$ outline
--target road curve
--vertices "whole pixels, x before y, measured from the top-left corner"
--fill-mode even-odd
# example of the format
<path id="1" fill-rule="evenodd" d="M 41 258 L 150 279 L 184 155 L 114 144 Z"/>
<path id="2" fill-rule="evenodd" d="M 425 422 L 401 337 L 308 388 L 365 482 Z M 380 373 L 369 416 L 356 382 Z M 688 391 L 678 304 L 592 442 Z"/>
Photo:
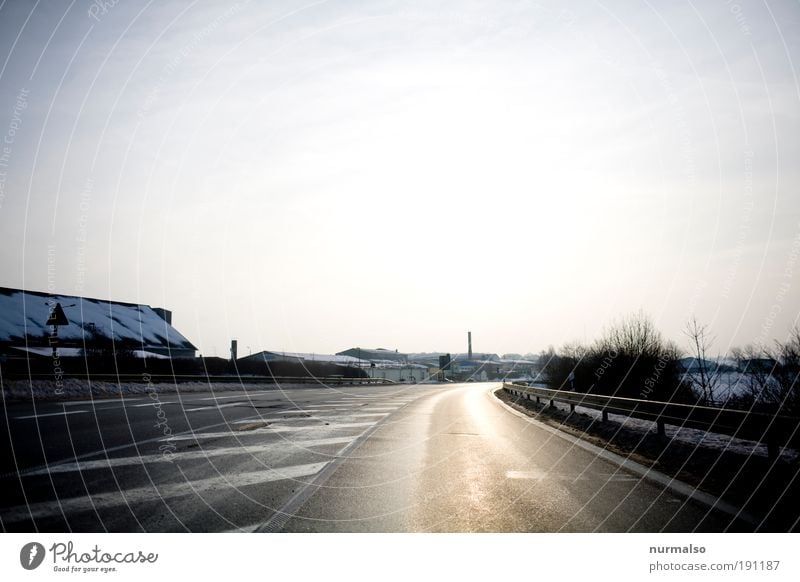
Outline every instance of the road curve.
<path id="1" fill-rule="evenodd" d="M 313 491 L 300 507 L 288 507 L 292 516 L 284 520 L 282 531 L 541 532 L 669 532 L 747 530 L 747 524 L 737 522 L 729 515 L 690 500 L 609 461 L 508 410 L 493 394 L 496 384 L 461 384 L 425 395 L 387 417 L 321 484 L 312 485 Z"/>

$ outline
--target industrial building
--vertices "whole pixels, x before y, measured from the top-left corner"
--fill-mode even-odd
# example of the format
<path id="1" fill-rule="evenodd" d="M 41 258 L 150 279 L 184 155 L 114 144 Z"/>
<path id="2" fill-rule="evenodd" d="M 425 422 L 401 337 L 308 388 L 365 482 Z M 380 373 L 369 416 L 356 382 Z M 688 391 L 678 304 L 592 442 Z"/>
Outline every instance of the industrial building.
<path id="1" fill-rule="evenodd" d="M 339 352 L 335 355 L 353 357 L 362 360 L 366 360 L 372 363 L 385 363 L 408 364 L 408 355 L 404 353 L 400 353 L 396 350 L 393 351 L 381 348 L 371 349 L 356 347 Z"/>
<path id="2" fill-rule="evenodd" d="M 353 357 L 344 355 L 311 353 L 292 352 L 280 351 L 270 351 L 266 350 L 253 354 L 238 358 L 237 361 L 289 362 L 300 363 L 316 362 L 317 363 L 328 363 L 362 368 L 369 367 L 370 362 Z"/>
<path id="3" fill-rule="evenodd" d="M 172 313 L 168 310 L 141 304 L 127 303 L 76 296 L 53 294 L 0 287 L 0 355 L 3 359 L 36 356 L 50 356 L 56 346 L 61 357 L 80 356 L 102 350 L 123 351 L 138 358 L 195 358 L 196 347 L 172 326 Z M 61 317 L 50 319 L 56 312 Z"/>

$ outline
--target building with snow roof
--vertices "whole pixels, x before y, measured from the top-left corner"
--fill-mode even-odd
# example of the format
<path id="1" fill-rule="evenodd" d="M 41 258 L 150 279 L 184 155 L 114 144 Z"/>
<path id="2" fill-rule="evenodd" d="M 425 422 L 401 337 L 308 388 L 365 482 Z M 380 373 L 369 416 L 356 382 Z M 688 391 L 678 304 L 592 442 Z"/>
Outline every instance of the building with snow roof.
<path id="1" fill-rule="evenodd" d="M 349 356 L 328 354 L 308 353 L 277 351 L 261 351 L 261 352 L 238 358 L 237 361 L 289 362 L 301 363 L 308 362 L 328 363 L 358 367 L 369 367 L 370 362 Z"/>
<path id="2" fill-rule="evenodd" d="M 373 349 L 355 347 L 339 352 L 336 355 L 353 357 L 359 359 L 367 360 L 373 363 L 383 363 L 404 365 L 408 363 L 408 355 L 400 352 L 381 348 Z"/>
<path id="3" fill-rule="evenodd" d="M 49 356 L 55 344 L 61 357 L 80 356 L 99 350 L 123 351 L 137 357 L 176 358 L 194 358 L 197 348 L 171 325 L 172 315 L 169 310 L 144 305 L 66 295 L 60 295 L 0 287 L 0 357 Z M 57 327 L 57 341 L 52 337 L 53 327 L 47 322 L 57 303 L 61 307 L 68 322 Z"/>

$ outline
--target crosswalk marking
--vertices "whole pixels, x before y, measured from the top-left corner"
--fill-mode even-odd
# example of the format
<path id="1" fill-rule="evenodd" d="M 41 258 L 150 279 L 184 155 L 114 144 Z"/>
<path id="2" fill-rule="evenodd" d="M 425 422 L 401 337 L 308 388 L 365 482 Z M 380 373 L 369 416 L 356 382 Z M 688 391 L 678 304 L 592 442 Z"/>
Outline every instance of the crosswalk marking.
<path id="1" fill-rule="evenodd" d="M 69 403 L 70 410 L 24 418 L 85 413 L 103 405 L 120 409 L 170 406 L 171 414 L 218 410 L 231 407 L 255 407 L 247 419 L 235 413 L 240 419 L 200 428 L 196 434 L 184 433 L 138 441 L 128 446 L 149 446 L 141 456 L 128 448 L 129 456 L 108 458 L 101 452 L 47 467 L 39 466 L 17 473 L 17 478 L 41 478 L 45 475 L 61 474 L 62 483 L 77 477 L 76 473 L 90 471 L 84 477 L 99 493 L 56 500 L 43 501 L 4 510 L 2 520 L 7 523 L 44 518 L 58 518 L 64 515 L 138 504 L 211 491 L 229 495 L 233 488 L 289 479 L 315 476 L 340 455 L 381 422 L 412 399 L 378 397 L 358 398 L 347 397 L 314 402 L 304 399 L 251 398 L 247 392 L 223 395 L 162 395 L 160 401 L 149 398 L 77 401 Z M 142 486 L 142 481 L 132 482 L 127 476 L 138 479 L 144 477 L 143 467 L 155 483 L 166 478 L 180 478 L 180 469 L 193 471 L 186 481 Z M 169 456 L 154 450 L 154 443 L 175 443 Z M 117 491 L 110 479 L 112 470 L 130 471 L 115 474 L 123 490 Z M 290 466 L 282 468 L 270 468 L 273 464 Z M 198 442 L 186 449 L 186 443 Z"/>
<path id="2" fill-rule="evenodd" d="M 281 452 L 288 454 L 313 447 L 348 444 L 357 437 L 338 437 L 334 438 L 301 440 L 283 440 L 263 445 L 257 445 L 176 452 L 175 457 L 171 459 L 162 454 L 155 454 L 66 463 L 29 471 L 21 471 L 20 476 L 32 476 L 133 466 L 149 465 L 155 463 L 179 463 L 184 460 L 208 459 L 213 457 L 243 455 L 256 456 Z"/>
<path id="3" fill-rule="evenodd" d="M 322 462 L 225 475 L 192 481 L 184 481 L 177 483 L 169 483 L 114 492 L 60 499 L 57 503 L 53 501 L 39 502 L 24 506 L 13 507 L 3 512 L 3 521 L 8 523 L 59 516 L 63 513 L 68 514 L 97 509 L 104 509 L 184 496 L 211 491 L 229 495 L 233 489 L 270 482 L 308 477 L 316 474 L 326 466 L 328 462 Z"/>

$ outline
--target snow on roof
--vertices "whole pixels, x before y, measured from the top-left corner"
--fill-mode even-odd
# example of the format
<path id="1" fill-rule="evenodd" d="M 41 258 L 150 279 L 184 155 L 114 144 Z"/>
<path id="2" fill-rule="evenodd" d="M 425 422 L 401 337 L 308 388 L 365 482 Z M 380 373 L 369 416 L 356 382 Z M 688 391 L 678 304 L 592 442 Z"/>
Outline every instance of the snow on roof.
<path id="1" fill-rule="evenodd" d="M 329 354 L 308 353 L 290 352 L 271 352 L 284 356 L 297 358 L 306 361 L 346 364 L 368 364 L 368 362 L 354 357 Z"/>
<path id="2" fill-rule="evenodd" d="M 92 339 L 91 327 L 98 334 L 118 342 L 124 341 L 140 345 L 144 348 L 196 349 L 191 342 L 168 323 L 150 306 L 63 295 L 55 295 L 0 287 L 0 343 L 23 343 L 34 346 L 46 345 L 51 329 L 46 322 L 55 304 L 60 303 L 70 323 L 57 329 L 60 346 L 83 346 L 84 342 Z"/>
<path id="3" fill-rule="evenodd" d="M 15 349 L 31 354 L 43 356 L 52 356 L 52 347 L 16 347 Z M 81 348 L 58 348 L 57 352 L 60 357 L 80 357 L 84 355 L 84 350 Z M 134 358 L 146 358 L 169 359 L 169 357 L 161 354 L 140 350 L 133 350 L 130 352 Z"/>
<path id="4" fill-rule="evenodd" d="M 380 348 L 373 349 L 356 347 L 357 348 L 350 348 L 346 350 L 338 352 L 337 355 L 345 355 L 358 354 L 362 359 L 379 360 L 404 360 L 408 357 L 405 353 L 397 352 L 397 351 Z"/>
<path id="5" fill-rule="evenodd" d="M 290 352 L 267 350 L 239 358 L 243 360 L 248 359 L 262 359 L 266 356 L 274 356 L 279 358 L 294 359 L 302 361 L 356 365 L 369 366 L 369 361 L 348 356 L 314 353 Z"/>

